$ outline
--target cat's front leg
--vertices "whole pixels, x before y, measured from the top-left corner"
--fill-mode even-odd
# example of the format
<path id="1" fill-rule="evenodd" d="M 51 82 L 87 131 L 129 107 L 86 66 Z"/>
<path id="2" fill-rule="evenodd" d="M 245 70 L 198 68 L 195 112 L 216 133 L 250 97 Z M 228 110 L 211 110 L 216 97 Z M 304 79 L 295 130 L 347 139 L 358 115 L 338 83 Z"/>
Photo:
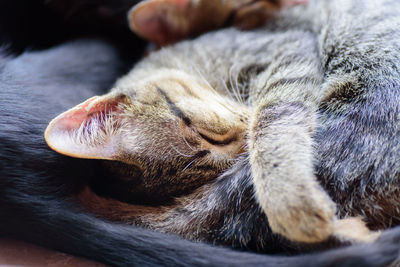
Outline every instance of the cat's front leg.
<path id="1" fill-rule="evenodd" d="M 324 240 L 333 233 L 335 218 L 335 205 L 327 194 L 318 183 L 313 172 L 313 142 L 312 137 L 316 124 L 316 115 L 313 109 L 300 102 L 279 102 L 260 106 L 253 116 L 250 131 L 249 147 L 250 151 L 250 157 L 256 197 L 267 216 L 272 230 L 293 241 L 304 242 L 318 242 Z"/>

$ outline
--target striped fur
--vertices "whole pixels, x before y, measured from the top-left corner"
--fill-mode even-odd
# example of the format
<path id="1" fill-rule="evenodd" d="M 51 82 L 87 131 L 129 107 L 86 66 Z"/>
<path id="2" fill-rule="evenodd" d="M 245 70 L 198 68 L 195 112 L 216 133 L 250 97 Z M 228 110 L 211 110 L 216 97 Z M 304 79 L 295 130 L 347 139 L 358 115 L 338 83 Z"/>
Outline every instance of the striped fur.
<path id="1" fill-rule="evenodd" d="M 276 243 L 283 245 L 268 230 L 293 241 L 311 243 L 324 241 L 331 237 L 347 241 L 363 241 L 373 239 L 374 234 L 367 231 L 357 236 L 347 233 L 343 238 L 344 228 L 364 229 L 363 221 L 349 216 L 361 216 L 372 229 L 382 229 L 398 224 L 399 146 L 400 77 L 399 20 L 400 2 L 384 0 L 378 4 L 374 1 L 321 0 L 312 2 L 308 8 L 300 7 L 283 13 L 271 23 L 260 29 L 247 32 L 231 29 L 222 30 L 166 48 L 152 54 L 140 63 L 126 76 L 119 80 L 111 93 L 128 95 L 134 104 L 127 107 L 124 117 L 136 121 L 139 113 L 137 107 L 147 103 L 157 107 L 144 123 L 140 124 L 142 133 L 129 135 L 129 126 L 124 138 L 132 143 L 126 142 L 120 161 L 132 163 L 132 158 L 142 157 L 134 162 L 142 169 L 163 170 L 166 162 L 181 168 L 182 154 L 165 154 L 167 145 L 162 124 L 169 121 L 181 121 L 188 126 L 184 119 L 208 121 L 208 130 L 217 134 L 219 127 L 240 129 L 246 124 L 246 134 L 240 135 L 246 143 L 249 155 L 247 171 L 236 174 L 236 180 L 224 174 L 215 183 L 208 183 L 187 197 L 179 198 L 170 207 L 129 209 L 124 207 L 119 211 L 99 211 L 97 207 L 90 207 L 104 216 L 146 226 L 168 232 L 178 233 L 188 238 L 264 250 Z M 199 166 L 228 168 L 231 164 L 219 164 L 218 153 L 228 155 L 229 161 L 238 155 L 211 145 L 206 158 L 211 159 L 211 166 L 193 163 L 174 178 L 182 178 L 183 173 Z M 162 171 L 151 175 L 153 184 L 161 183 L 157 190 L 179 185 L 179 179 L 168 180 Z M 141 143 L 146 153 L 139 154 L 131 149 L 134 139 L 147 137 L 150 141 Z M 215 171 L 196 178 L 196 186 L 216 178 Z M 184 89 L 188 87 L 193 94 L 210 94 L 194 104 L 189 100 L 194 98 Z M 225 113 L 225 109 L 208 111 L 218 105 L 225 107 L 228 102 L 232 117 Z M 244 198 L 242 184 L 249 184 L 248 196 Z M 224 115 L 218 120 L 210 115 L 219 112 Z M 186 86 L 179 86 L 175 79 L 180 79 Z M 169 96 L 176 109 L 172 107 L 165 95 Z M 161 93 L 154 88 L 162 88 L 166 94 Z M 123 193 L 115 191 L 113 197 Z M 199 136 L 200 142 L 208 142 Z M 221 192 L 218 197 L 212 192 Z"/>

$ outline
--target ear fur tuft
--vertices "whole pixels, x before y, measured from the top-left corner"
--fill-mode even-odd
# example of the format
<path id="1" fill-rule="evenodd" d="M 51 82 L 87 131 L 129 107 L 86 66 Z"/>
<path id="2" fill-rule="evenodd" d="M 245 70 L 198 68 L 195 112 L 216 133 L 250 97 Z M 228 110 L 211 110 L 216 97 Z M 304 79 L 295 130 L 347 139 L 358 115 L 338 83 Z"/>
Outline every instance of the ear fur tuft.
<path id="1" fill-rule="evenodd" d="M 122 125 L 121 112 L 122 114 L 121 105 L 125 104 L 127 100 L 126 96 L 111 97 L 107 96 L 100 97 L 95 96 L 58 116 L 50 122 L 45 132 L 45 139 L 48 145 L 54 150 L 62 154 L 74 157 L 82 158 L 103 159 L 113 159 L 118 153 L 118 139 Z"/>

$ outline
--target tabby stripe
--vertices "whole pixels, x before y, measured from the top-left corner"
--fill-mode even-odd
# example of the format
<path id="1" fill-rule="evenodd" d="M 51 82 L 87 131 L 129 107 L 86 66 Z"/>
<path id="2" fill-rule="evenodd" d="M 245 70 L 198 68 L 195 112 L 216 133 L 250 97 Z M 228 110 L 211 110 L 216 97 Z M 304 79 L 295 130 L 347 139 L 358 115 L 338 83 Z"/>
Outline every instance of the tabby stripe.
<path id="1" fill-rule="evenodd" d="M 294 78 L 283 78 L 276 81 L 271 84 L 267 87 L 267 90 L 271 90 L 277 87 L 278 87 L 291 84 L 308 84 L 312 83 L 317 84 L 321 81 L 320 80 L 312 77 L 298 77 Z"/>
<path id="2" fill-rule="evenodd" d="M 162 89 L 158 88 L 157 87 L 158 92 L 162 95 L 163 95 L 166 100 L 169 107 L 172 112 L 178 117 L 183 120 L 184 123 L 188 126 L 190 126 L 192 123 L 190 119 L 186 116 L 180 108 L 175 105 L 169 97 Z"/>
<path id="3" fill-rule="evenodd" d="M 286 56 L 282 59 L 280 61 L 277 66 L 276 66 L 271 70 L 269 75 L 272 76 L 282 69 L 285 69 L 292 64 L 294 64 L 294 62 L 297 64 L 307 59 L 306 55 L 303 53 L 301 54 L 293 54 L 289 56 Z"/>
<path id="4" fill-rule="evenodd" d="M 202 150 L 198 152 L 193 156 L 193 157 L 197 159 L 197 158 L 201 158 L 211 153 L 209 150 Z"/>
<path id="5" fill-rule="evenodd" d="M 328 102 L 332 100 L 339 99 L 343 101 L 347 99 L 349 99 L 353 98 L 359 93 L 357 89 L 356 91 L 354 84 L 350 81 L 348 81 L 344 83 L 340 83 L 335 86 L 335 90 L 329 95 L 325 96 L 323 100 L 324 103 Z"/>

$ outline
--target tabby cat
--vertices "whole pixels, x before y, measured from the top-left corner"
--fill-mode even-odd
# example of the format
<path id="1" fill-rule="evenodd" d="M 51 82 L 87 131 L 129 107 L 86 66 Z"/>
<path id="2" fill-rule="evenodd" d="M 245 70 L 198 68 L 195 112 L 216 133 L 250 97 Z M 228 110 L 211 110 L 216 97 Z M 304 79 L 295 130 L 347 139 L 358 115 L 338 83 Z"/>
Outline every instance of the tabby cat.
<path id="1" fill-rule="evenodd" d="M 280 239 L 270 240 L 270 230 L 292 241 L 309 243 L 325 241 L 331 236 L 343 241 L 367 241 L 375 238 L 375 233 L 369 232 L 361 220 L 349 216 L 362 216 L 372 229 L 381 229 L 398 224 L 399 144 L 399 98 L 400 74 L 398 64 L 400 53 L 398 45 L 400 20 L 397 15 L 400 10 L 400 2 L 385 0 L 378 5 L 373 1 L 321 1 L 286 12 L 264 27 L 250 32 L 228 29 L 217 31 L 155 52 L 141 62 L 126 76 L 119 80 L 109 94 L 92 98 L 59 116 L 50 123 L 45 134 L 48 144 L 58 152 L 75 157 L 107 160 L 111 174 L 101 190 L 113 196 L 120 194 L 125 201 L 150 203 L 172 201 L 172 205 L 160 208 L 120 204 L 123 214 L 101 207 L 96 211 L 107 217 L 182 235 L 189 238 L 264 250 Z M 228 178 L 233 171 L 244 173 L 236 179 Z M 194 194 L 171 200 L 194 189 Z M 238 156 L 248 150 L 248 158 Z M 228 168 L 232 169 L 212 182 Z"/>

